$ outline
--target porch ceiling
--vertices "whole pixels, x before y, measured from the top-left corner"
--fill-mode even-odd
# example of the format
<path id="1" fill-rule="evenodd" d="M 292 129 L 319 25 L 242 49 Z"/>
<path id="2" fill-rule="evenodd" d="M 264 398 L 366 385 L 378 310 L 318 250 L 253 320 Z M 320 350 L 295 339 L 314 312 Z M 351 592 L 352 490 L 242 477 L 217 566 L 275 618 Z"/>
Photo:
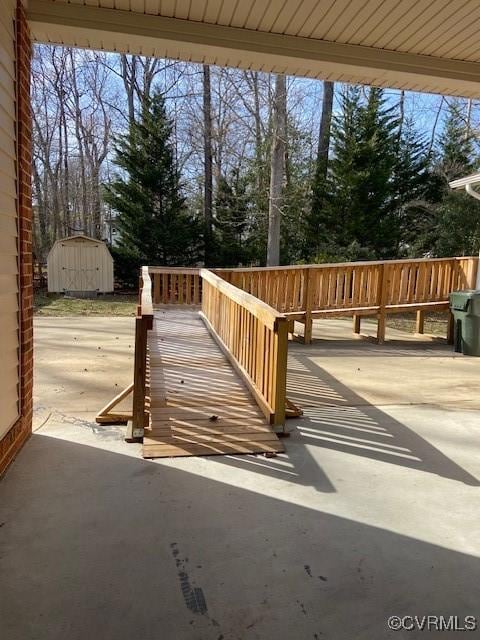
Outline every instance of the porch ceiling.
<path id="1" fill-rule="evenodd" d="M 55 43 L 89 48 L 173 58 L 346 82 L 362 83 L 452 95 L 480 97 L 480 47 L 477 42 L 480 23 L 480 3 L 476 0 L 326 0 L 240 0 L 28 0 L 28 13 L 33 39 L 38 42 Z"/>

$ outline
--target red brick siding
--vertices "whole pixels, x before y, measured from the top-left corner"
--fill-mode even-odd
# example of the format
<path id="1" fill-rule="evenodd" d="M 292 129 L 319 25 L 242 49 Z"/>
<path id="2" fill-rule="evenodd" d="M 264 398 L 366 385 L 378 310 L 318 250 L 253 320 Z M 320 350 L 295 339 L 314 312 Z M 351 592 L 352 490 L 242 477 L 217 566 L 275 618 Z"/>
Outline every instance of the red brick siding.
<path id="1" fill-rule="evenodd" d="M 31 127 L 30 104 L 30 73 L 31 43 L 29 29 L 24 9 L 21 0 L 18 0 L 16 18 L 16 89 L 17 131 L 17 202 L 19 243 L 20 305 L 20 418 L 0 443 L 0 475 L 4 472 L 31 433 L 32 422 L 33 354 L 33 287 L 32 264 L 32 214 L 31 191 Z"/>

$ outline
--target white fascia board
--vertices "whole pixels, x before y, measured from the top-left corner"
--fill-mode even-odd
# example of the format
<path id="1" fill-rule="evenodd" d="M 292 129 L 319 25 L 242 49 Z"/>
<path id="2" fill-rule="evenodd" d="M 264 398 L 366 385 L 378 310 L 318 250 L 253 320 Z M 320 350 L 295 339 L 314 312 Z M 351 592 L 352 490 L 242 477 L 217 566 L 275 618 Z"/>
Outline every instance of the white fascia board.
<path id="1" fill-rule="evenodd" d="M 55 2 L 51 0 L 29 0 L 27 13 L 33 37 L 39 41 L 132 53 L 150 51 L 162 57 L 162 51 L 177 52 L 169 56 L 200 62 L 206 59 L 218 60 L 218 64 L 226 64 L 225 60 L 242 59 L 242 64 L 255 69 L 274 68 L 293 75 L 298 68 L 307 69 L 307 76 L 338 78 L 345 76 L 383 86 L 415 87 L 419 90 L 440 92 L 449 95 L 480 97 L 480 63 L 462 61 L 325 41 L 279 34 L 275 34 L 151 15 L 129 11 Z"/>

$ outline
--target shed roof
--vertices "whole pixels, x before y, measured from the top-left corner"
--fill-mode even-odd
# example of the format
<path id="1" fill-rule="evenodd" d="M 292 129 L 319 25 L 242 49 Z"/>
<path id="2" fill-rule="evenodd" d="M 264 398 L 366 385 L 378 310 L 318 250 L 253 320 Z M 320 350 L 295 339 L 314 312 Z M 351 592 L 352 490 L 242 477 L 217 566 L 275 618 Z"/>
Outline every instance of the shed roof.
<path id="1" fill-rule="evenodd" d="M 71 236 L 70 236 L 56 240 L 52 246 L 47 257 L 51 257 L 50 256 L 57 246 L 67 243 L 74 240 L 81 239 L 104 247 L 106 253 L 113 262 L 113 258 L 108 247 L 104 241 L 99 239 L 94 238 L 83 234 L 76 234 Z"/>
<path id="2" fill-rule="evenodd" d="M 75 235 L 68 236 L 64 238 L 59 239 L 55 242 L 63 242 L 67 241 L 81 238 L 85 240 L 92 241 L 92 242 L 105 244 L 103 240 L 98 239 L 91 237 L 88 236 L 84 234 L 73 234 Z"/>
<path id="3" fill-rule="evenodd" d="M 29 0 L 28 15 L 33 38 L 37 41 L 171 58 L 309 77 L 463 96 L 480 97 L 480 48 L 477 41 L 480 24 L 480 3 L 475 0 L 323 0 L 201 0 L 94 0 Z"/>

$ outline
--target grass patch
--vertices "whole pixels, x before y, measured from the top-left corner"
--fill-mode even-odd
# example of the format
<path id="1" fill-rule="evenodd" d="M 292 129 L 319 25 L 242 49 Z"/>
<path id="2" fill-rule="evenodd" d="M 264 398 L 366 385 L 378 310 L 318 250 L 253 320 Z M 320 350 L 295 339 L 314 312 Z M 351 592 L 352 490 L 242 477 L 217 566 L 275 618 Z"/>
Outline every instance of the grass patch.
<path id="1" fill-rule="evenodd" d="M 60 294 L 54 294 L 49 296 L 44 292 L 37 292 L 34 296 L 34 315 L 39 316 L 135 316 L 136 312 L 137 298 L 134 294 L 128 295 L 124 294 L 100 296 L 94 299 L 71 298 L 67 298 Z"/>
<path id="2" fill-rule="evenodd" d="M 445 337 L 447 332 L 448 314 L 444 313 L 433 312 L 425 314 L 424 323 L 424 333 L 427 334 Z M 411 333 L 415 333 L 416 323 L 416 319 L 414 314 L 395 314 L 393 315 L 387 316 L 387 326 L 395 329 Z"/>

